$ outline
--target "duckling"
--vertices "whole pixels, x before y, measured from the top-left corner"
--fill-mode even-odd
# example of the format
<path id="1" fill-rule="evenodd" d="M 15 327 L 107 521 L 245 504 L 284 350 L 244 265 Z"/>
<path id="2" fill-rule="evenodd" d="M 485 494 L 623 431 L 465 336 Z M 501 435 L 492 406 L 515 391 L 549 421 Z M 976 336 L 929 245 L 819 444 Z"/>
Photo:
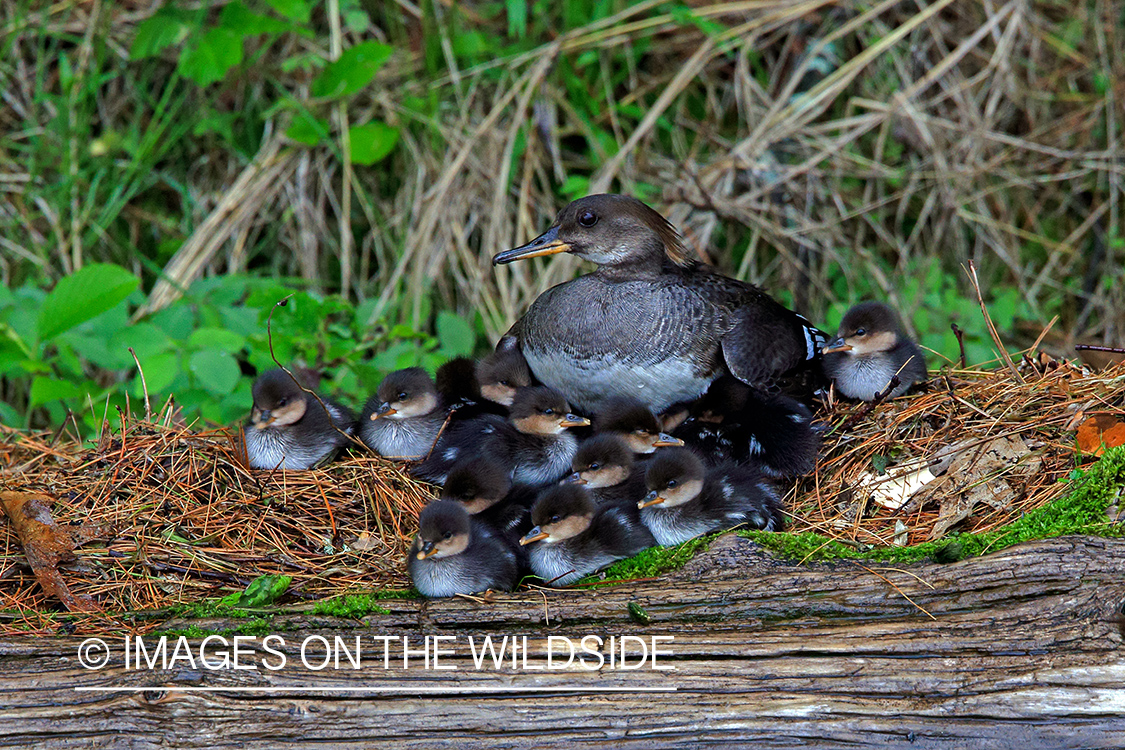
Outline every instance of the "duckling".
<path id="1" fill-rule="evenodd" d="M 572 463 L 573 473 L 563 481 L 584 486 L 599 505 L 622 504 L 635 507 L 637 502 L 646 494 L 644 469 L 635 464 L 633 450 L 617 434 L 607 433 L 594 436 L 581 443 Z"/>
<path id="2" fill-rule="evenodd" d="M 507 468 L 488 456 L 478 456 L 460 460 L 451 468 L 443 487 L 441 498 L 458 502 L 477 520 L 484 523 L 516 544 L 530 527 L 530 508 L 537 495 L 535 489 L 523 484 L 513 485 Z"/>
<path id="3" fill-rule="evenodd" d="M 510 591 L 518 581 L 519 568 L 515 549 L 483 524 L 474 522 L 464 507 L 453 501 L 439 500 L 426 505 L 419 516 L 419 530 L 407 558 L 408 569 L 415 586 L 424 596 L 432 598 L 474 593 L 491 589 Z"/>
<path id="4" fill-rule="evenodd" d="M 777 477 L 792 477 L 810 473 L 815 468 L 820 440 L 812 425 L 812 413 L 805 405 L 783 394 L 768 394 L 749 387 L 729 375 L 712 382 L 708 392 L 690 407 L 690 416 L 672 433 L 691 447 L 711 466 L 732 462 L 742 464 L 754 462 L 769 475 Z"/>
<path id="5" fill-rule="evenodd" d="M 646 473 L 646 486 L 650 492 L 638 503 L 642 521 L 662 546 L 675 545 L 709 532 L 745 525 L 753 529 L 780 530 L 783 526 L 780 498 L 758 470 L 751 466 L 719 467 L 708 472 L 700 458 L 689 449 L 677 448 L 662 452 L 650 461 Z"/>
<path id="6" fill-rule="evenodd" d="M 692 400 L 700 396 L 714 379 L 727 372 L 751 386 L 768 388 L 779 378 L 814 365 L 828 336 L 802 317 L 782 306 L 757 287 L 725 276 L 692 258 L 675 228 L 657 212 L 637 199 L 621 195 L 592 195 L 573 202 L 561 211 L 550 229 L 527 244 L 495 255 L 492 263 L 503 264 L 526 258 L 568 252 L 599 266 L 591 273 L 556 286 L 539 296 L 520 320 L 507 333 L 501 347 L 514 345 L 521 351 L 536 379 L 560 392 L 583 412 L 596 414 L 610 396 L 632 396 L 658 414 L 674 403 Z"/>
<path id="7" fill-rule="evenodd" d="M 566 430 L 572 427 L 589 425 L 588 419 L 572 414 L 566 401 L 554 390 L 539 386 L 518 389 L 507 422 L 493 415 L 484 415 L 480 418 L 451 424 L 430 456 L 412 471 L 415 476 L 439 484 L 444 483 L 453 464 L 465 457 L 487 455 L 508 468 L 513 482 L 538 486 L 556 482 L 568 473 L 577 447 L 577 439 Z"/>
<path id="8" fill-rule="evenodd" d="M 447 417 L 434 382 L 422 368 L 409 368 L 389 373 L 380 384 L 375 395 L 367 403 L 360 417 L 360 436 L 364 443 L 375 452 L 389 458 L 415 460 L 423 458 L 429 454 Z"/>
<path id="9" fill-rule="evenodd" d="M 837 391 L 849 398 L 871 401 L 888 387 L 892 378 L 897 374 L 900 382 L 889 394 L 891 398 L 902 395 L 916 383 L 927 379 L 927 371 L 923 351 L 904 334 L 898 315 L 888 306 L 879 302 L 870 301 L 854 305 L 842 319 L 837 339 L 823 349 L 823 367 L 827 376 L 834 379 Z"/>
<path id="10" fill-rule="evenodd" d="M 445 407 L 453 409 L 470 408 L 474 407 L 482 400 L 479 383 L 476 374 L 476 363 L 469 357 L 457 357 L 447 361 L 437 368 L 434 378 L 435 386 Z"/>
<path id="11" fill-rule="evenodd" d="M 526 361 L 517 348 L 511 347 L 490 353 L 476 364 L 476 376 L 481 396 L 490 401 L 506 407 L 511 407 L 518 388 L 528 387 L 532 385 L 532 377 Z"/>
<path id="12" fill-rule="evenodd" d="M 655 539 L 640 522 L 636 512 L 617 505 L 597 507 L 587 491 L 579 485 L 563 484 L 544 491 L 532 508 L 533 527 L 520 541 L 521 545 L 535 545 L 529 548 L 530 570 L 553 586 L 567 585 L 620 559 L 630 557 L 655 544 Z"/>
<path id="13" fill-rule="evenodd" d="M 262 373 L 252 385 L 253 405 L 250 420 L 245 431 L 245 444 L 250 467 L 262 469 L 308 469 L 330 459 L 339 449 L 347 444 L 355 426 L 355 417 L 349 410 L 332 400 L 322 397 L 318 400 L 305 392 L 292 376 L 280 368 Z"/>
<path id="14" fill-rule="evenodd" d="M 658 447 L 683 446 L 683 441 L 661 431 L 662 424 L 653 413 L 643 402 L 631 397 L 614 397 L 604 401 L 602 408 L 595 416 L 594 427 L 595 434 L 617 434 L 636 454 L 652 454 Z"/>

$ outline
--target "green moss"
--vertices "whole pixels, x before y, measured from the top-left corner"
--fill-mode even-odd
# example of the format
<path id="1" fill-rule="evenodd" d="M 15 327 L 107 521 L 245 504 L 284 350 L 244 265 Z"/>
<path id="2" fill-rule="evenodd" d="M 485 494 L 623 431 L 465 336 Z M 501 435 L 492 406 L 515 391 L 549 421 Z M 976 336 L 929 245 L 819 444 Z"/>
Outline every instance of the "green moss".
<path id="1" fill-rule="evenodd" d="M 1071 489 L 1067 496 L 1029 512 L 1005 527 L 981 534 L 952 534 L 946 539 L 905 547 L 880 547 L 863 550 L 854 548 L 813 533 L 797 534 L 741 530 L 740 535 L 750 538 L 782 557 L 800 561 L 848 558 L 890 562 L 911 562 L 926 558 L 949 561 L 996 551 L 1022 542 L 1070 534 L 1086 534 L 1110 537 L 1125 537 L 1125 525 L 1111 523 L 1105 511 L 1120 500 L 1125 481 L 1125 445 L 1109 451 L 1085 472 L 1076 470 L 1070 477 Z"/>
<path id="2" fill-rule="evenodd" d="M 387 598 L 380 596 L 383 592 L 377 592 L 373 594 L 351 594 L 335 597 L 318 602 L 313 609 L 313 614 L 358 619 L 370 614 L 390 614 L 390 610 L 375 604 L 374 602 Z"/>
<path id="3" fill-rule="evenodd" d="M 630 558 L 615 562 L 602 573 L 586 577 L 574 584 L 578 586 L 611 583 L 642 578 L 651 578 L 681 568 L 696 554 L 706 549 L 718 533 L 696 538 L 672 547 L 652 547 Z"/>

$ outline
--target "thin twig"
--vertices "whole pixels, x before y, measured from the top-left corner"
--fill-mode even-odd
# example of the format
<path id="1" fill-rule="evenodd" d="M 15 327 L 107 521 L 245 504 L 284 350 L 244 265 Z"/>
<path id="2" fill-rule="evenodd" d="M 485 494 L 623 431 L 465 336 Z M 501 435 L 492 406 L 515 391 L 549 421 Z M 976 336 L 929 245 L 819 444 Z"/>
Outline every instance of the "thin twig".
<path id="1" fill-rule="evenodd" d="M 1000 356 L 1017 382 L 1021 384 L 1025 382 L 1007 351 L 991 318 L 984 301 L 974 262 L 970 259 L 968 263 L 968 274 L 973 285 L 988 331 L 999 351 Z"/>

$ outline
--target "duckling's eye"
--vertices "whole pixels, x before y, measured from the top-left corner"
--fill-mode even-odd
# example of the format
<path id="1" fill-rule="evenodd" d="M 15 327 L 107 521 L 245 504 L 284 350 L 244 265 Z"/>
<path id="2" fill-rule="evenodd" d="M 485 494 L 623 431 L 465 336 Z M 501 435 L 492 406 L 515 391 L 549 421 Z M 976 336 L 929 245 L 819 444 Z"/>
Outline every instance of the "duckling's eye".
<path id="1" fill-rule="evenodd" d="M 561 520 L 560 516 L 558 515 L 554 515 L 549 519 L 548 523 L 552 524 L 557 522 Z"/>
<path id="2" fill-rule="evenodd" d="M 401 392 L 397 394 L 396 398 L 398 401 L 402 401 L 407 399 L 409 395 L 407 392 Z"/>
<path id="3" fill-rule="evenodd" d="M 677 480 L 669 480 L 667 484 L 667 488 L 672 488 L 677 486 Z"/>
<path id="4" fill-rule="evenodd" d="M 499 385 L 502 385 L 506 387 L 510 386 L 510 385 L 508 380 L 501 380 Z"/>
<path id="5" fill-rule="evenodd" d="M 448 540 L 452 538 L 453 537 L 453 533 L 448 531 L 443 535 L 443 540 Z"/>
<path id="6" fill-rule="evenodd" d="M 600 464 L 596 462 L 589 464 L 589 469 L 592 470 L 597 470 L 600 468 Z"/>
<path id="7" fill-rule="evenodd" d="M 589 210 L 585 210 L 578 215 L 577 220 L 580 225 L 588 228 L 594 226 L 598 220 L 598 216 L 593 212 Z"/>
<path id="8" fill-rule="evenodd" d="M 865 329 L 864 328 L 860 328 L 855 331 L 855 335 L 858 336 L 863 336 L 867 333 Z"/>
<path id="9" fill-rule="evenodd" d="M 288 402 L 288 398 L 287 397 L 283 397 L 279 399 L 278 399 L 277 403 L 278 407 L 282 407 L 286 406 Z"/>
<path id="10" fill-rule="evenodd" d="M 555 412 L 553 408 L 545 408 L 542 413 L 546 415 L 553 415 Z"/>

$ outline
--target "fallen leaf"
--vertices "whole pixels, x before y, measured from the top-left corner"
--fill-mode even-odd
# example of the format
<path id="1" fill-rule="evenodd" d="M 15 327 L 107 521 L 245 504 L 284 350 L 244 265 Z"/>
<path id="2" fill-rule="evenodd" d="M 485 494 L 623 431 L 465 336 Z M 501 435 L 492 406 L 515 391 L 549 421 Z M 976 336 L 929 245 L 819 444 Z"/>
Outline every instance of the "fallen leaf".
<path id="1" fill-rule="evenodd" d="M 51 516 L 49 508 L 50 498 L 34 493 L 2 491 L 0 495 L 0 505 L 8 515 L 23 547 L 24 553 L 45 593 L 58 599 L 71 612 L 102 611 L 90 596 L 72 594 L 57 567 L 60 563 L 75 560 L 74 550 L 78 545 L 104 535 L 109 531 L 108 527 L 94 524 L 71 528 L 59 527 Z"/>
<path id="2" fill-rule="evenodd" d="M 1106 450 L 1120 445 L 1125 444 L 1125 424 L 1110 414 L 1096 414 L 1089 417 L 1077 428 L 1077 442 L 1080 452 L 1096 457 L 1103 455 Z"/>
<path id="3" fill-rule="evenodd" d="M 378 538 L 366 531 L 362 531 L 359 535 L 349 546 L 354 551 L 365 551 L 375 549 L 384 546 Z"/>

